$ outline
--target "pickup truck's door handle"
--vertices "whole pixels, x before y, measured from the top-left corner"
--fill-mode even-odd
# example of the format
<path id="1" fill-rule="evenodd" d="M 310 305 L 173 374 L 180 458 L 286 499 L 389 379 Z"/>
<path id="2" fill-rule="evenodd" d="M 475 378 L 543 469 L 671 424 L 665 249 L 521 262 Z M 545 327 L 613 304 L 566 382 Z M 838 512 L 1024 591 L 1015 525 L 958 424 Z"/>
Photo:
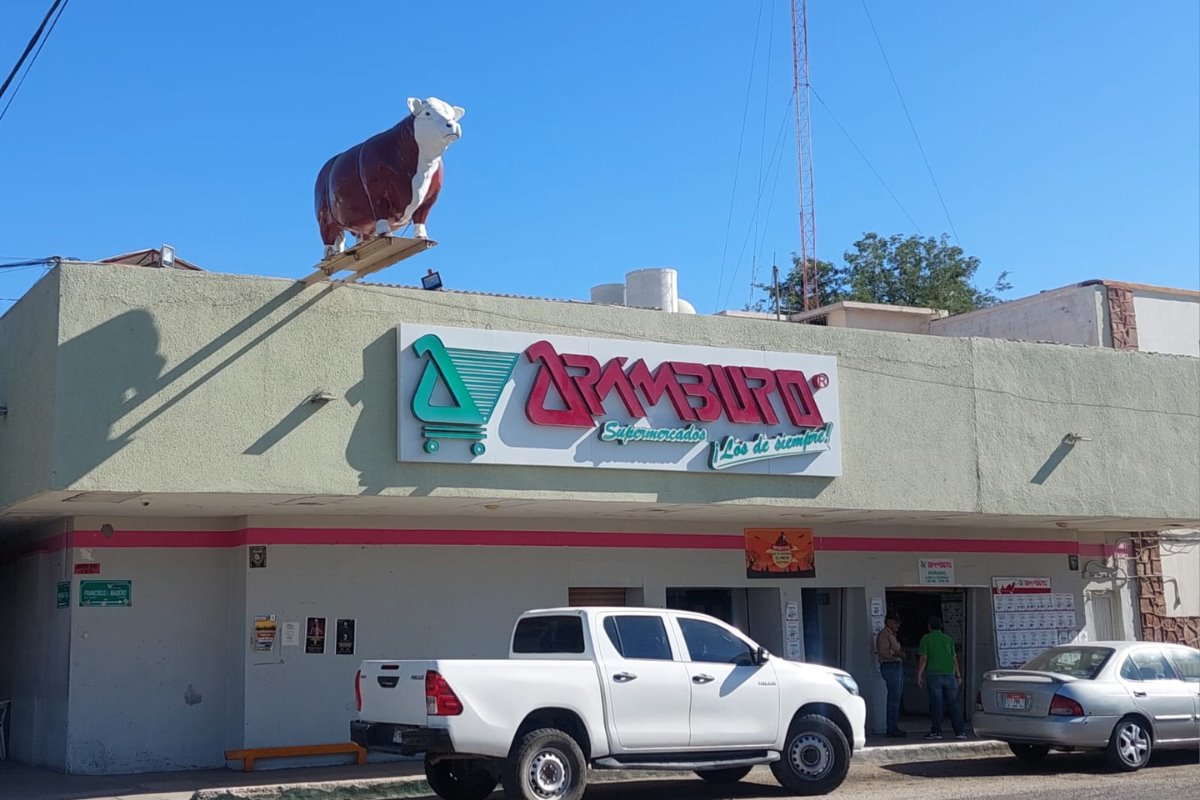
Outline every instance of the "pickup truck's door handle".
<path id="1" fill-rule="evenodd" d="M 637 675 L 627 672 L 621 672 L 613 675 L 613 680 L 618 683 L 626 683 L 636 679 Z"/>
<path id="2" fill-rule="evenodd" d="M 705 674 L 697 674 L 692 677 L 692 682 L 699 684 L 704 684 L 709 683 L 715 680 L 713 676 Z"/>
<path id="3" fill-rule="evenodd" d="M 1133 696 L 1136 697 L 1143 698 L 1147 696 L 1147 693 L 1144 691 L 1133 691 Z"/>

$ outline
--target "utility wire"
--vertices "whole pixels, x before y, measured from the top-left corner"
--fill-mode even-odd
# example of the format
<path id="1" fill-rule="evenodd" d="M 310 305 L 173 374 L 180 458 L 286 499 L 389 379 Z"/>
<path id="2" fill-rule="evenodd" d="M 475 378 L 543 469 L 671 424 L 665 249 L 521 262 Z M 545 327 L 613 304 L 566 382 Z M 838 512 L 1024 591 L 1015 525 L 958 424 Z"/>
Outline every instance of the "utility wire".
<path id="1" fill-rule="evenodd" d="M 907 120 L 937 195 L 957 244 L 961 245 L 958 235 L 947 206 L 935 176 L 897 80 L 881 40 L 874 24 L 865 0 L 860 0 L 873 34 L 878 46 L 905 114 Z"/>
<path id="2" fill-rule="evenodd" d="M 899 208 L 904 214 L 919 234 L 923 236 L 923 232 L 918 224 L 871 162 L 814 87 L 810 85 L 810 89 L 820 105 L 829 115 L 831 119 L 846 138 L 855 151 L 871 171 Z"/>
<path id="3" fill-rule="evenodd" d="M 56 0 L 52 6 L 18 61 L 0 89 L 0 100 L 2 98 L 35 43 L 41 37 L 29 65 L 9 96 L 8 100 L 0 114 L 0 122 L 5 117 L 12 103 L 36 61 L 46 42 L 52 33 L 63 13 L 69 0 Z M 40 35 L 57 8 L 57 13 L 44 37 Z"/>
<path id="4" fill-rule="evenodd" d="M 720 291 L 723 281 L 731 226 L 741 162 L 748 111 L 756 61 L 763 6 L 763 0 L 760 0 L 758 15 L 756 22 L 751 64 L 747 83 L 741 127 L 732 189 L 722 254 L 720 273 L 717 290 L 718 307 L 714 311 L 720 310 L 719 305 Z"/>
<path id="5" fill-rule="evenodd" d="M 766 182 L 765 178 L 759 186 L 751 221 L 747 229 L 735 266 L 730 285 L 726 291 L 723 305 L 727 306 L 745 253 L 747 244 L 751 239 L 752 229 L 757 221 Z M 791 108 L 794 97 L 790 97 L 784 110 L 771 157 L 768 162 L 767 173 L 770 174 L 771 164 L 775 162 L 775 157 L 780 151 L 788 113 Z"/>

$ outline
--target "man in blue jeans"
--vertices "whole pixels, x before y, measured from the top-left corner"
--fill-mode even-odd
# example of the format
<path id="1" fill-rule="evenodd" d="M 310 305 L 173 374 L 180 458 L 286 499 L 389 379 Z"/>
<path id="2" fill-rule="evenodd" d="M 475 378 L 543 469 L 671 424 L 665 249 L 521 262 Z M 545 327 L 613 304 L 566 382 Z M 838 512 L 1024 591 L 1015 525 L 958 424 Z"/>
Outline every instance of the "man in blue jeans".
<path id="1" fill-rule="evenodd" d="M 927 624 L 929 631 L 919 642 L 917 684 L 927 688 L 931 718 L 931 730 L 925 739 L 942 740 L 942 722 L 944 710 L 948 710 L 956 738 L 966 739 L 965 728 L 958 701 L 959 689 L 962 679 L 953 639 L 943 631 L 943 621 L 938 617 L 930 617 Z"/>
<path id="2" fill-rule="evenodd" d="M 898 640 L 897 635 L 901 623 L 899 617 L 894 613 L 889 613 L 886 618 L 884 628 L 880 630 L 876 640 L 876 649 L 880 667 L 880 673 L 884 680 L 887 691 L 886 720 L 886 733 L 888 737 L 902 738 L 907 735 L 899 727 L 899 717 L 904 676 L 903 661 L 904 652 Z"/>

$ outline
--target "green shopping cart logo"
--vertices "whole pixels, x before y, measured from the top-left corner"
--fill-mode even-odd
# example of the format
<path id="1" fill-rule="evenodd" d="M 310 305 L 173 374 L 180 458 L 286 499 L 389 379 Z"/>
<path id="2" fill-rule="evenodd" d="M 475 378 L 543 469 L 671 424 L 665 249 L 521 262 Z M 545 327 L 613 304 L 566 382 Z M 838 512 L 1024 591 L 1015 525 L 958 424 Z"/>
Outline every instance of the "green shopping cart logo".
<path id="1" fill-rule="evenodd" d="M 520 354 L 493 351 L 446 347 L 436 334 L 425 334 L 412 343 L 412 351 L 419 358 L 429 357 L 419 383 L 412 397 L 411 406 L 413 415 L 423 423 L 424 451 L 431 454 L 440 450 L 440 440 L 454 439 L 471 441 L 470 452 L 477 457 L 485 452 L 486 427 L 498 401 L 513 371 Z M 440 381 L 451 399 L 451 405 L 433 405 L 433 398 Z"/>

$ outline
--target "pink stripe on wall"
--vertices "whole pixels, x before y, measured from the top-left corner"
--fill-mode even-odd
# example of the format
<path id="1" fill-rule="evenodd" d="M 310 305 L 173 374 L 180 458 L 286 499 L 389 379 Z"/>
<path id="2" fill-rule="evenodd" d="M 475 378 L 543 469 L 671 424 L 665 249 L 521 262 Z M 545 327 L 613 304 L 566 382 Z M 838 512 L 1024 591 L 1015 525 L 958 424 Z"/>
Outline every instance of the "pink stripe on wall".
<path id="1" fill-rule="evenodd" d="M 47 539 L 17 554 L 17 557 L 34 552 L 54 552 L 69 548 L 231 548 L 250 544 L 324 546 L 376 546 L 380 545 L 423 546 L 567 547 L 741 551 L 745 543 L 741 534 L 679 534 L 612 532 L 401 529 L 259 528 L 230 531 L 117 531 L 106 537 L 101 532 L 80 530 Z M 1126 552 L 1126 545 L 1082 544 L 1069 540 L 866 537 L 842 537 L 814 536 L 814 546 L 817 551 L 833 553 L 878 552 L 903 553 L 1009 553 L 1025 555 L 1077 554 L 1088 557 L 1103 557 Z"/>

